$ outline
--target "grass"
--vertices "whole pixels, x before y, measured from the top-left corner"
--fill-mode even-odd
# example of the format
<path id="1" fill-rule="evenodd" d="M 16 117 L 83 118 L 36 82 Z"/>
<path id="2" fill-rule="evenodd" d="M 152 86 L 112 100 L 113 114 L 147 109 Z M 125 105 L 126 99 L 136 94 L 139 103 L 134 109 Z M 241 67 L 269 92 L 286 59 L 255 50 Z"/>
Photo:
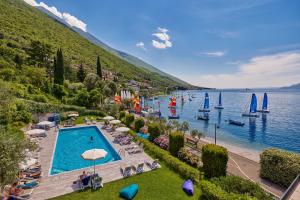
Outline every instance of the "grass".
<path id="1" fill-rule="evenodd" d="M 51 200 L 77 200 L 81 199 L 90 200 L 94 199 L 111 200 L 120 200 L 119 191 L 124 187 L 131 184 L 136 183 L 139 185 L 139 190 L 134 199 L 135 200 L 195 200 L 199 198 L 200 194 L 200 189 L 195 187 L 195 192 L 194 196 L 190 197 L 185 194 L 181 187 L 184 181 L 179 175 L 172 171 L 163 164 L 162 163 L 162 168 L 149 172 L 143 174 L 120 180 L 104 184 L 104 187 L 95 191 L 88 190 L 81 192 L 76 192 L 58 197 Z"/>

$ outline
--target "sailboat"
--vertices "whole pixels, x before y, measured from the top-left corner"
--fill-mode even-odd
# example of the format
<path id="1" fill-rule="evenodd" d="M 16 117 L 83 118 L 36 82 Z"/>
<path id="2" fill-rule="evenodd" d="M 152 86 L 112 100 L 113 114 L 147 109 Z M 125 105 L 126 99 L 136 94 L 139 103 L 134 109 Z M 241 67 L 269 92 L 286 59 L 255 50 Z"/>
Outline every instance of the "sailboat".
<path id="1" fill-rule="evenodd" d="M 220 91 L 219 95 L 218 106 L 213 107 L 216 109 L 224 109 L 224 107 L 222 105 L 222 96 Z"/>
<path id="2" fill-rule="evenodd" d="M 203 109 L 199 109 L 199 112 L 210 112 L 209 105 L 209 97 L 207 91 L 205 94 L 204 106 Z"/>
<path id="3" fill-rule="evenodd" d="M 257 113 L 257 98 L 255 94 L 256 93 L 253 93 L 251 99 L 250 107 L 249 112 L 246 112 L 242 114 L 242 116 L 249 117 L 259 117 L 259 115 Z"/>
<path id="4" fill-rule="evenodd" d="M 170 98 L 169 106 L 167 107 L 172 108 L 176 108 L 176 96 L 174 96 Z"/>
<path id="5" fill-rule="evenodd" d="M 172 114 L 168 116 L 168 119 L 179 119 L 180 117 L 180 116 L 176 114 L 176 108 L 175 107 L 171 107 L 170 110 L 170 114 Z"/>
<path id="6" fill-rule="evenodd" d="M 269 113 L 270 111 L 268 109 L 268 97 L 266 91 L 264 94 L 263 100 L 262 109 L 257 111 L 258 112 L 265 113 Z"/>

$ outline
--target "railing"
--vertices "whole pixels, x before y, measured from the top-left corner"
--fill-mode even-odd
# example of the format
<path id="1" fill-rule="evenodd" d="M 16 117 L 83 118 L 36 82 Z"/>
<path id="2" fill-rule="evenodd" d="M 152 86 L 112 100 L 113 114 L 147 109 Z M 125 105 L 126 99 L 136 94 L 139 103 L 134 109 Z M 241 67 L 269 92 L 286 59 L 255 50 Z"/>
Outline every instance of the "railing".
<path id="1" fill-rule="evenodd" d="M 300 173 L 294 180 L 288 188 L 283 195 L 280 200 L 288 200 L 292 195 L 298 184 L 300 184 Z"/>

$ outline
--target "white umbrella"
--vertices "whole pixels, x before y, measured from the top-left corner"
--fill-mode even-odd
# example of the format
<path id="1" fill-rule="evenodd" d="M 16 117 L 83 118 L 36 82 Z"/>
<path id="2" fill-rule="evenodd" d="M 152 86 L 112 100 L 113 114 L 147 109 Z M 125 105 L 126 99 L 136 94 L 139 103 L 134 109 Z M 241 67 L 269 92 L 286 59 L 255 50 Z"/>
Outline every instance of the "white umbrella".
<path id="1" fill-rule="evenodd" d="M 117 132 L 126 132 L 130 130 L 129 128 L 125 127 L 120 127 L 115 130 Z"/>
<path id="2" fill-rule="evenodd" d="M 107 116 L 102 119 L 107 120 L 113 120 L 115 118 L 111 116 Z"/>
<path id="3" fill-rule="evenodd" d="M 83 159 L 88 160 L 93 160 L 94 162 L 94 175 L 95 173 L 95 160 L 102 158 L 103 158 L 107 155 L 107 151 L 106 151 L 103 149 L 93 149 L 85 151 L 82 155 L 81 153 L 81 155 Z"/>
<path id="4" fill-rule="evenodd" d="M 68 117 L 78 117 L 79 115 L 80 114 L 72 113 L 74 114 L 69 114 Z"/>
<path id="5" fill-rule="evenodd" d="M 119 120 L 113 120 L 108 123 L 113 124 L 118 124 L 122 122 Z"/>

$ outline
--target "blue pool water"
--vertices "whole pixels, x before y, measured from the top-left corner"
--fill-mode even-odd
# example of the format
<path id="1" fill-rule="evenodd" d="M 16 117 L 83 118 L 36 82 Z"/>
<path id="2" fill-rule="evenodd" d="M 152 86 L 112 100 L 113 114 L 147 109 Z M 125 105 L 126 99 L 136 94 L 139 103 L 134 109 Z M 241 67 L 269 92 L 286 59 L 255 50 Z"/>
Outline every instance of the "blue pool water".
<path id="1" fill-rule="evenodd" d="M 256 150 L 262 150 L 269 147 L 274 147 L 296 152 L 300 153 L 300 92 L 281 92 L 277 91 L 268 92 L 270 113 L 262 115 L 261 113 L 259 118 L 242 117 L 241 115 L 245 110 L 249 110 L 249 105 L 252 92 L 222 91 L 223 101 L 223 105 L 225 109 L 220 112 L 212 107 L 217 106 L 219 92 L 215 92 L 209 91 L 211 112 L 209 113 L 210 119 L 208 123 L 203 121 L 197 120 L 195 116 L 200 114 L 198 109 L 203 107 L 204 91 L 191 91 L 194 95 L 193 101 L 189 102 L 187 92 L 183 92 L 186 101 L 182 106 L 179 97 L 177 102 L 178 104 L 177 112 L 180 116 L 180 121 L 188 121 L 193 128 L 196 128 L 204 132 L 208 137 L 214 137 L 214 125 L 215 123 L 219 124 L 220 129 L 217 129 L 217 138 L 225 142 L 238 146 Z M 162 114 L 165 118 L 169 115 L 168 102 L 168 97 L 161 97 L 153 104 L 157 106 L 157 101 L 160 101 Z M 229 119 L 234 119 L 245 123 L 245 127 L 230 125 L 225 121 Z M 263 93 L 262 91 L 256 92 L 258 103 L 258 108 L 261 108 Z M 181 95 L 182 91 L 177 93 Z"/>
<path id="2" fill-rule="evenodd" d="M 51 175 L 59 174 L 60 173 L 92 166 L 94 165 L 94 161 L 85 160 L 80 156 L 84 151 L 97 148 L 98 149 L 105 149 L 108 153 L 106 157 L 95 161 L 96 165 L 102 164 L 122 159 L 120 157 L 114 149 L 109 143 L 96 126 L 90 126 L 88 127 L 84 127 L 64 129 L 60 129 L 58 134 L 56 146 L 53 158 L 52 166 L 51 171 Z M 91 135 L 93 138 L 93 142 L 90 141 Z"/>

